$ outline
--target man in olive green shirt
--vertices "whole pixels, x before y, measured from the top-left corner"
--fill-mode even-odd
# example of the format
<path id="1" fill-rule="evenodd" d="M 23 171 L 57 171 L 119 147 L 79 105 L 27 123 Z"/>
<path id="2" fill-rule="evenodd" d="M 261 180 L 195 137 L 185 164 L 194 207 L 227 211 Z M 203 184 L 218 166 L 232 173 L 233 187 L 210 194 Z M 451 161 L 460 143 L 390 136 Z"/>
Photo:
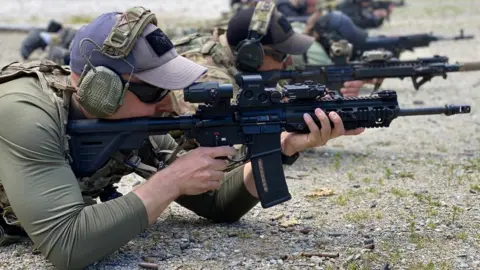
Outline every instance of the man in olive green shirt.
<path id="1" fill-rule="evenodd" d="M 174 114 L 176 101 L 171 94 L 164 95 L 166 89 L 183 89 L 205 74 L 207 69 L 178 55 L 170 41 L 161 30 L 152 24 L 147 24 L 136 40 L 133 48 L 124 59 L 112 59 L 95 50 L 95 46 L 86 42 L 82 45 L 83 55 L 80 50 L 81 41 L 87 38 L 101 46 L 118 20 L 126 22 L 125 17 L 118 13 L 105 13 L 78 31 L 72 43 L 70 75 L 61 72 L 51 81 L 48 65 L 37 71 L 38 77 L 30 76 L 8 79 L 0 77 L 0 110 L 0 157 L 0 181 L 5 193 L 0 199 L 3 208 L 12 211 L 38 250 L 59 269 L 81 269 L 117 250 L 156 221 L 163 211 L 174 201 L 186 207 L 199 215 L 217 222 L 233 222 L 240 218 L 259 202 L 249 162 L 225 174 L 226 161 L 214 158 L 235 155 L 234 147 L 200 147 L 181 156 L 164 169 L 151 172 L 146 182 L 125 195 L 95 204 L 91 199 L 100 195 L 100 190 L 111 186 L 110 177 L 118 180 L 125 174 L 139 171 L 148 177 L 148 169 L 158 165 L 157 150 L 172 150 L 177 146 L 170 136 L 152 136 L 148 145 L 137 152 L 145 166 L 141 167 L 116 167 L 115 158 L 91 178 L 77 177 L 70 168 L 68 150 L 68 136 L 65 132 L 65 122 L 69 119 L 95 118 L 116 119 L 157 116 L 166 113 Z M 304 119 L 310 130 L 310 134 L 283 133 L 281 137 L 282 154 L 291 156 L 306 149 L 324 145 L 331 139 L 344 135 L 355 135 L 361 133 L 363 128 L 346 132 L 339 116 L 332 111 L 328 116 L 319 108 L 314 112 L 322 125 L 320 130 L 309 115 L 305 114 Z M 124 81 L 130 81 L 130 87 L 122 94 L 120 102 L 111 110 L 113 83 L 107 87 L 89 81 L 82 74 L 87 64 L 85 58 L 100 71 L 99 66 L 106 66 Z M 51 94 L 61 88 L 62 82 L 68 82 L 59 95 Z M 284 44 L 298 40 L 297 34 L 293 34 Z M 73 88 L 77 92 L 69 94 Z M 85 87 L 86 82 L 92 89 Z M 334 124 L 332 129 L 329 120 Z"/>

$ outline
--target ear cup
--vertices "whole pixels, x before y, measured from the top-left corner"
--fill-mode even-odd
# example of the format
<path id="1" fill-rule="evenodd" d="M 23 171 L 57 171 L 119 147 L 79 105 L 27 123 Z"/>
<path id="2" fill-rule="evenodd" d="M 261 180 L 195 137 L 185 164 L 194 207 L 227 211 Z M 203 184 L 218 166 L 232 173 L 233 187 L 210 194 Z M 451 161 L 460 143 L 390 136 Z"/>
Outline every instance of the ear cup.
<path id="1" fill-rule="evenodd" d="M 239 43 L 236 55 L 236 62 L 240 70 L 252 71 L 254 72 L 259 70 L 258 69 L 263 63 L 264 57 L 264 53 L 263 48 L 260 42 L 255 40 L 247 39 Z"/>
<path id="2" fill-rule="evenodd" d="M 122 82 L 119 76 L 113 71 L 103 66 L 99 66 L 94 69 L 85 69 L 81 76 L 78 89 L 79 103 L 89 113 L 97 117 L 105 117 L 114 113 L 119 106 L 123 104 L 124 94 L 125 90 Z"/>

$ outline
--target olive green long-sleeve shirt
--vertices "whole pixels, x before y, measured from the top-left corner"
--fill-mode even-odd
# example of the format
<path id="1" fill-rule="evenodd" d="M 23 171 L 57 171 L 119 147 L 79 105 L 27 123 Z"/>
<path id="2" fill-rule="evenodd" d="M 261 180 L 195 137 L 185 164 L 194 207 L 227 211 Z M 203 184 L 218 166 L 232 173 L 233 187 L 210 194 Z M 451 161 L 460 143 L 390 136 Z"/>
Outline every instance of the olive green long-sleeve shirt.
<path id="1" fill-rule="evenodd" d="M 141 200 L 132 192 L 113 200 L 99 204 L 91 205 L 85 204 L 76 178 L 60 150 L 60 132 L 61 126 L 58 112 L 50 98 L 40 87 L 37 80 L 33 78 L 22 78 L 0 85 L 0 181 L 4 186 L 6 193 L 16 215 L 37 248 L 59 269 L 79 269 L 99 260 L 118 249 L 148 227 L 148 219 L 146 210 Z M 259 201 L 250 195 L 243 184 L 243 166 L 228 174 L 221 189 L 212 196 L 206 195 L 180 197 L 177 202 L 200 215 L 219 221 L 233 221 L 238 219 Z"/>

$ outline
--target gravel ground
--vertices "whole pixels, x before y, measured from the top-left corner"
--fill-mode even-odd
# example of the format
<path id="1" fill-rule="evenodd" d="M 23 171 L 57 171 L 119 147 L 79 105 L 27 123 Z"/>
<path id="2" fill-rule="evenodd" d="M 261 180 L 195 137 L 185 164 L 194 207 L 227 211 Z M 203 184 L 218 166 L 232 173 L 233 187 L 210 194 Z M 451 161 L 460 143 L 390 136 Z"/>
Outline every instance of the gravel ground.
<path id="1" fill-rule="evenodd" d="M 480 72 L 450 74 L 446 80 L 435 78 L 419 91 L 414 90 L 410 81 L 393 79 L 385 81 L 383 89 L 398 90 L 401 107 L 438 106 L 448 103 L 472 105 L 472 113 L 468 115 L 411 117 L 394 120 L 390 128 L 369 130 L 357 137 L 344 137 L 333 140 L 326 146 L 304 153 L 295 165 L 286 170 L 287 179 L 293 199 L 286 203 L 266 210 L 258 206 L 235 224 L 213 224 L 173 203 L 153 226 L 107 258 L 93 265 L 88 269 L 136 269 L 143 260 L 157 263 L 163 269 L 480 269 L 480 205 L 480 115 L 477 110 L 480 103 Z M 417 0 L 408 2 L 408 7 L 396 10 L 391 19 L 383 28 L 372 32 L 378 34 L 405 34 L 432 31 L 437 34 L 454 35 L 463 27 L 468 34 L 480 35 L 480 5 L 474 0 L 439 1 Z M 455 42 L 438 42 L 401 57 L 406 58 L 438 54 L 448 56 L 452 62 L 480 60 L 480 44 L 475 40 Z M 32 244 L 27 241 L 21 244 L 0 248 L 0 266 L 4 269 L 54 269 L 41 255 L 32 254 Z M 0 34 L 0 65 L 19 59 L 18 48 L 24 34 Z M 133 175 L 125 178 L 121 190 L 127 193 L 134 184 L 145 180 Z M 182 1 L 176 1 L 171 10 L 182 11 Z M 206 1 L 213 6 L 224 6 L 220 1 Z M 7 10 L 14 10 L 15 3 L 9 3 Z"/>

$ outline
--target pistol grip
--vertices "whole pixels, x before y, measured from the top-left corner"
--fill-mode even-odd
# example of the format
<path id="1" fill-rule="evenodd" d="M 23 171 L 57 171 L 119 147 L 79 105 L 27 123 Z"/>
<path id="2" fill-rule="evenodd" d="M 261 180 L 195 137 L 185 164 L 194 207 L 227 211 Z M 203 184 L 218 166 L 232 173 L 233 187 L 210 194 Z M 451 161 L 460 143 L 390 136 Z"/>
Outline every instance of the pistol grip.
<path id="1" fill-rule="evenodd" d="M 263 208 L 268 208 L 284 202 L 290 200 L 291 196 L 289 192 L 284 173 L 282 162 L 280 139 L 280 133 L 269 133 L 265 134 L 258 134 L 254 135 L 254 143 L 248 147 L 251 155 L 250 159 L 257 192 Z"/>

